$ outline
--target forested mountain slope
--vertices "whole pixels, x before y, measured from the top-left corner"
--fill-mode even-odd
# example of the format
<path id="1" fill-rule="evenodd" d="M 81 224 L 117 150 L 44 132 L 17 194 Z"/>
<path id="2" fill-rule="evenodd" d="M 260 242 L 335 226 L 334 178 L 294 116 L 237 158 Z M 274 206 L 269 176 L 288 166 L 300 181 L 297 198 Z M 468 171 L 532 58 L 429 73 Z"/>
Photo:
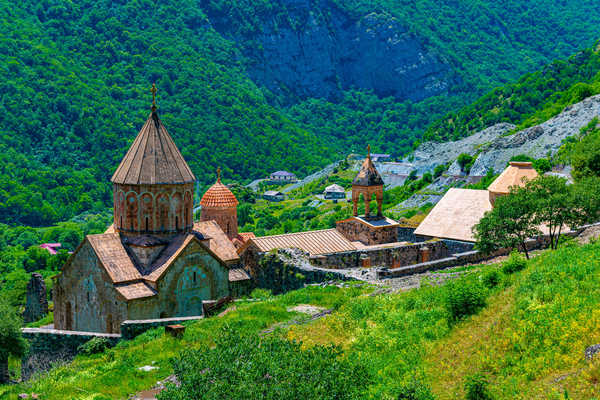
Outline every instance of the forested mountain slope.
<path id="1" fill-rule="evenodd" d="M 250 180 L 282 167 L 303 175 L 352 150 L 363 151 L 365 142 L 371 141 L 375 150 L 404 154 L 427 124 L 491 86 L 591 43 L 596 39 L 600 5 L 590 1 L 541 2 L 512 1 L 504 8 L 489 0 L 465 2 L 400 2 L 363 0 L 350 2 L 290 0 L 282 1 L 163 1 L 141 0 L 103 1 L 27 0 L 16 2 L 0 0 L 0 68 L 3 78 L 0 82 L 0 223 L 42 225 L 70 218 L 84 211 L 101 209 L 111 203 L 108 179 L 147 115 L 150 101 L 149 85 L 157 82 L 161 116 L 203 187 L 212 181 L 217 164 L 223 166 L 225 179 Z M 288 39 L 306 34 L 302 43 L 326 44 L 311 52 L 300 45 L 300 58 L 279 51 Z M 299 89 L 308 83 L 330 90 L 328 94 Z M 300 74 L 304 70 L 319 78 L 313 81 Z M 281 77 L 293 78 L 292 84 L 280 85 Z M 328 73 L 322 74 L 322 60 L 329 62 Z M 373 59 L 381 49 L 387 58 Z M 267 78 L 276 80 L 277 85 L 268 85 Z M 352 55 L 341 51 L 359 48 Z"/>

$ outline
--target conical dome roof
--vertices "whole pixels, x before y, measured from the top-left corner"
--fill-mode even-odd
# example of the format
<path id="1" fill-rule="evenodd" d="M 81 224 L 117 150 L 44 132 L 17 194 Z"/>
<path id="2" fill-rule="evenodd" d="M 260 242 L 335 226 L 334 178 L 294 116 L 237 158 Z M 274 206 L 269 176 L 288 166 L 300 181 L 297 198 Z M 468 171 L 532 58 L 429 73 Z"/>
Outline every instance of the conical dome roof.
<path id="1" fill-rule="evenodd" d="M 370 154 L 370 145 L 368 148 L 368 154 L 352 184 L 359 186 L 380 186 L 384 185 L 383 180 L 379 173 L 376 169 L 371 159 Z"/>
<path id="2" fill-rule="evenodd" d="M 227 186 L 221 183 L 220 174 L 220 170 L 218 170 L 218 175 L 217 182 L 210 187 L 205 193 L 200 202 L 201 207 L 217 207 L 221 208 L 228 207 L 236 207 L 239 203 L 234 194 L 230 190 Z"/>
<path id="3" fill-rule="evenodd" d="M 159 118 L 154 107 L 153 110 L 112 177 L 111 182 L 119 184 L 141 185 L 146 184 L 176 184 L 193 183 L 196 179 L 174 142 Z"/>

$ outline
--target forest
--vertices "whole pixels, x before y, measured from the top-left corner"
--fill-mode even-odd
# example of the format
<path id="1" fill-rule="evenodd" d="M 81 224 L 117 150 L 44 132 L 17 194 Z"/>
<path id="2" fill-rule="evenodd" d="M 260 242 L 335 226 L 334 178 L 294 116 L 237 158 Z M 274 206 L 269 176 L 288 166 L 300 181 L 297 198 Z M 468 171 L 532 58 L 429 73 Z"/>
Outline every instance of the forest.
<path id="1" fill-rule="evenodd" d="M 0 66 L 3 77 L 0 86 L 0 222 L 11 225 L 48 226 L 86 212 L 100 212 L 111 206 L 109 178 L 149 112 L 151 82 L 157 82 L 160 115 L 199 180 L 198 195 L 214 180 L 214 169 L 221 165 L 225 181 L 245 183 L 282 168 L 303 176 L 352 151 L 361 152 L 367 140 L 375 150 L 399 157 L 409 152 L 431 122 L 440 119 L 427 130 L 426 138 L 440 140 L 467 133 L 494 120 L 490 116 L 482 122 L 465 108 L 450 130 L 445 113 L 458 109 L 489 89 L 559 57 L 565 57 L 596 41 L 597 3 L 588 1 L 543 2 L 513 1 L 502 7 L 492 1 L 434 2 L 430 0 L 414 2 L 371 1 L 331 2 L 356 17 L 369 12 L 389 12 L 452 66 L 458 83 L 448 94 L 415 103 L 403 99 L 383 98 L 360 88 L 348 89 L 336 103 L 321 99 L 292 99 L 288 106 L 248 78 L 246 49 L 252 44 L 235 42 L 214 30 L 206 13 L 222 13 L 241 32 L 251 33 L 261 30 L 260 20 L 270 13 L 286 23 L 286 1 L 161 1 L 142 0 L 105 1 L 25 0 L 17 3 L 0 1 L 0 50 L 4 56 Z M 552 101 L 558 107 L 582 96 L 554 99 L 552 90 L 567 90 L 578 83 L 591 84 L 597 70 L 595 50 L 588 50 L 568 61 L 557 63 L 520 83 L 522 90 L 512 95 L 510 103 L 532 106 L 512 108 L 501 116 L 522 121 L 532 116 L 532 107 Z M 480 99 L 477 113 L 491 113 L 493 102 Z M 545 72 L 557 68 L 564 71 L 559 75 Z"/>

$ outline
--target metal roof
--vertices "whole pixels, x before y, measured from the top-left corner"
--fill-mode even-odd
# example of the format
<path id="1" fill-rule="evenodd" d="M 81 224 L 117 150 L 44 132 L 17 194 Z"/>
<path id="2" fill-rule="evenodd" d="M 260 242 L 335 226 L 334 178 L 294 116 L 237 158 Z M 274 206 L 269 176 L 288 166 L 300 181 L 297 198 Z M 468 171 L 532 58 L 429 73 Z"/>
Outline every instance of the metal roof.
<path id="1" fill-rule="evenodd" d="M 472 242 L 475 241 L 472 229 L 480 220 L 486 212 L 492 209 L 488 191 L 484 190 L 475 190 L 451 188 L 441 200 L 436 205 L 418 227 L 414 233 L 418 235 Z"/>
<path id="2" fill-rule="evenodd" d="M 500 175 L 488 188 L 489 192 L 504 194 L 508 194 L 511 186 L 524 186 L 524 180 L 532 180 L 538 177 L 538 173 L 533 167 L 531 162 L 510 162 L 509 165 Z"/>
<path id="3" fill-rule="evenodd" d="M 298 248 L 310 254 L 311 256 L 325 254 L 356 250 L 356 247 L 339 232 L 335 229 L 327 229 L 325 230 L 311 231 L 253 238 L 248 241 L 259 247 L 259 251 L 266 252 L 276 249 L 287 248 Z"/>

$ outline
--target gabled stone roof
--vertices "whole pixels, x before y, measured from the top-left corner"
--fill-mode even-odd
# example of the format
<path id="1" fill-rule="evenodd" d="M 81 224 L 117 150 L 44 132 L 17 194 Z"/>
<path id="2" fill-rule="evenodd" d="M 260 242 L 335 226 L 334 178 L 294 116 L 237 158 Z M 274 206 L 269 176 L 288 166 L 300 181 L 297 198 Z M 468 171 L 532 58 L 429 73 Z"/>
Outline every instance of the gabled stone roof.
<path id="1" fill-rule="evenodd" d="M 237 253 L 237 249 L 220 227 L 213 219 L 209 221 L 195 222 L 193 228 L 195 232 L 198 232 L 208 239 L 208 246 L 212 252 L 213 252 L 224 262 L 229 265 L 239 261 L 239 257 Z"/>
<path id="2" fill-rule="evenodd" d="M 111 183 L 137 185 L 146 184 L 177 184 L 192 183 L 196 180 L 194 175 L 176 146 L 173 140 L 160 120 L 157 113 L 153 111 L 150 115 L 112 177 Z"/>
<path id="3" fill-rule="evenodd" d="M 359 171 L 352 184 L 358 186 L 383 186 L 384 184 L 383 180 L 381 176 L 375 167 L 373 163 L 369 154 L 363 163 Z"/>

